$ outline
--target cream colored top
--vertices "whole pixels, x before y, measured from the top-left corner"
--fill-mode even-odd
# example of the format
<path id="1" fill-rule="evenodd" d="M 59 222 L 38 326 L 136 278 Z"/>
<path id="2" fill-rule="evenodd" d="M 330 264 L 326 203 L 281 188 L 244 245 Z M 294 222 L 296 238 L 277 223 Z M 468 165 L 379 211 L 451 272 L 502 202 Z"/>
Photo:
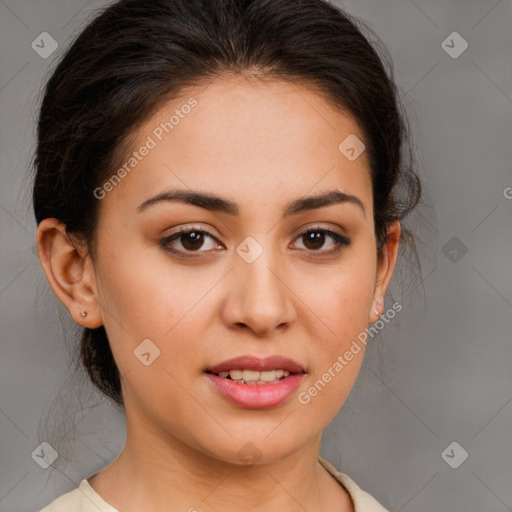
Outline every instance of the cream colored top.
<path id="1" fill-rule="evenodd" d="M 39 512 L 120 512 L 103 500 L 90 485 L 87 479 L 83 479 L 78 488 L 59 497 Z M 319 456 L 319 461 L 329 473 L 333 475 L 348 492 L 354 504 L 355 512 L 388 512 L 372 496 L 362 489 L 349 477 L 345 474 L 339 472 L 327 461 Z"/>

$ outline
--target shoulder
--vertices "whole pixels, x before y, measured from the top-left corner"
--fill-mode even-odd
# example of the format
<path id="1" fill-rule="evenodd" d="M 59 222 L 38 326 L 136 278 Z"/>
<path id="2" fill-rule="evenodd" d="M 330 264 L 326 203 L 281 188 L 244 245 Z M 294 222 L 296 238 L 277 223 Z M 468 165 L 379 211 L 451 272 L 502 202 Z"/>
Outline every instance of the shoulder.
<path id="1" fill-rule="evenodd" d="M 39 512 L 81 512 L 81 508 L 82 502 L 79 488 L 62 495 L 57 498 Z"/>
<path id="2" fill-rule="evenodd" d="M 64 494 L 57 498 L 39 512 L 119 512 L 101 499 L 90 486 L 87 479 L 83 479 L 78 488 Z"/>
<path id="3" fill-rule="evenodd" d="M 343 485 L 351 497 L 354 504 L 355 512 L 390 512 L 382 506 L 376 499 L 367 492 L 360 488 L 348 475 L 339 472 L 327 461 L 321 457 L 319 457 L 319 461 L 325 468 L 331 474 Z"/>

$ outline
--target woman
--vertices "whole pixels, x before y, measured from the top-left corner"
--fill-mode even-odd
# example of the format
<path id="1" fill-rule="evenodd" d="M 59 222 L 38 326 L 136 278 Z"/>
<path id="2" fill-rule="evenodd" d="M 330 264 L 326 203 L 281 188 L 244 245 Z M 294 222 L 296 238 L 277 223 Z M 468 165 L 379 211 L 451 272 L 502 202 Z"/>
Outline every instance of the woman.
<path id="1" fill-rule="evenodd" d="M 83 330 L 79 355 L 93 383 L 126 411 L 127 439 L 123 450 L 108 466 L 44 508 L 43 512 L 74 511 L 213 510 L 383 512 L 380 502 L 318 455 L 322 432 L 343 405 L 354 384 L 363 359 L 366 329 L 384 314 L 384 299 L 394 271 L 400 243 L 413 239 L 399 221 L 420 201 L 420 181 L 403 162 L 404 124 L 395 87 L 378 56 L 353 19 L 324 0 L 122 0 L 111 5 L 85 28 L 61 61 L 47 84 L 40 114 L 33 195 L 39 256 L 50 286 Z"/>

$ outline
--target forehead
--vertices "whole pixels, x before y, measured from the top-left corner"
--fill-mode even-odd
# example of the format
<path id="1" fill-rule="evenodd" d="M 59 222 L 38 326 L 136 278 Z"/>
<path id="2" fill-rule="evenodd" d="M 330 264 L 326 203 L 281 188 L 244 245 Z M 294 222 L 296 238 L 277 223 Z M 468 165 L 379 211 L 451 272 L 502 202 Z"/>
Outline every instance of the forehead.
<path id="1" fill-rule="evenodd" d="M 366 150 L 355 159 L 349 159 L 345 150 L 354 141 L 363 142 L 364 136 L 354 119 L 309 88 L 300 85 L 281 81 L 264 82 L 235 77 L 216 79 L 201 86 L 189 88 L 170 101 L 164 104 L 135 132 L 132 145 L 123 163 L 130 169 L 127 178 L 117 185 L 118 193 L 109 195 L 112 201 L 124 189 L 123 196 L 132 202 L 160 192 L 167 187 L 210 191 L 244 202 L 264 198 L 270 203 L 334 188 L 357 195 L 371 209 L 371 183 Z M 137 162 L 133 161 L 133 150 L 137 153 Z"/>

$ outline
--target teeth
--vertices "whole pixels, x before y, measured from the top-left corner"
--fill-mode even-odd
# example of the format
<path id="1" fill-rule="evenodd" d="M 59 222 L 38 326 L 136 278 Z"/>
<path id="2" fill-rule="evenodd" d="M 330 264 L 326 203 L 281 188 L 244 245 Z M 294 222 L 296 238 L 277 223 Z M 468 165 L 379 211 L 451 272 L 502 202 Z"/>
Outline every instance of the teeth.
<path id="1" fill-rule="evenodd" d="M 277 375 L 277 373 L 274 369 L 269 371 L 264 371 L 260 372 L 259 380 L 266 382 L 270 382 L 276 379 Z"/>
<path id="2" fill-rule="evenodd" d="M 255 381 L 259 380 L 260 372 L 251 370 L 243 370 L 243 377 L 242 377 L 245 382 L 254 381 Z"/>
<path id="3" fill-rule="evenodd" d="M 255 385 L 260 385 L 268 383 L 278 382 L 282 377 L 286 377 L 290 375 L 290 372 L 282 369 L 275 369 L 277 370 L 260 371 L 262 372 L 251 370 L 234 370 L 219 372 L 219 376 L 226 378 L 229 376 L 234 382 Z"/>

